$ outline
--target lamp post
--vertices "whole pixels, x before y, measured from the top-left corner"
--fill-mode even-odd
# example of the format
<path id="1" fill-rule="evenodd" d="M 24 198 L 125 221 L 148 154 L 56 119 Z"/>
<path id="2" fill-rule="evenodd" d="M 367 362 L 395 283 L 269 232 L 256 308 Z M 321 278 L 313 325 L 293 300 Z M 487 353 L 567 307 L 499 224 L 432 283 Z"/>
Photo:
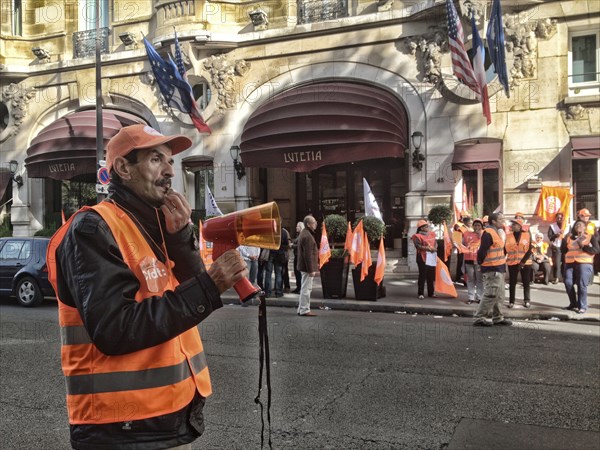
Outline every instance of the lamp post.
<path id="1" fill-rule="evenodd" d="M 11 179 L 16 183 L 18 188 L 22 187 L 23 185 L 23 180 L 21 175 L 16 174 L 16 173 L 18 169 L 18 162 L 15 160 L 11 160 L 9 163 L 9 170 L 11 175 Z"/>
<path id="2" fill-rule="evenodd" d="M 413 157 L 412 166 L 419 171 L 423 169 L 423 163 L 425 160 L 425 155 L 420 152 L 421 147 L 423 138 L 424 137 L 423 133 L 419 131 L 414 131 L 411 136 L 411 141 L 414 149 L 415 149 L 411 156 Z"/>

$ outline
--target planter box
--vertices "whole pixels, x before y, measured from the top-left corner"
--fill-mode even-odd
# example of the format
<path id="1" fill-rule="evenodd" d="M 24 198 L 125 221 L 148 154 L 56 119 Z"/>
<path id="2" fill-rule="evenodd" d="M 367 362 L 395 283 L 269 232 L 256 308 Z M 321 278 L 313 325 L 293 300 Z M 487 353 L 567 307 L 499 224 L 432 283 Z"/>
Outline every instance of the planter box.
<path id="1" fill-rule="evenodd" d="M 341 299 L 346 297 L 349 266 L 349 255 L 346 254 L 343 258 L 332 258 L 320 269 L 321 283 L 324 297 L 328 299 Z"/>
<path id="2" fill-rule="evenodd" d="M 378 286 L 374 280 L 374 277 L 376 268 L 376 264 L 372 264 L 369 270 L 368 274 L 362 282 L 360 281 L 361 275 L 362 264 L 359 264 L 352 272 L 353 283 L 356 300 L 362 300 L 375 301 L 379 298 L 382 298 L 386 296 L 386 291 L 382 281 L 381 285 Z"/>

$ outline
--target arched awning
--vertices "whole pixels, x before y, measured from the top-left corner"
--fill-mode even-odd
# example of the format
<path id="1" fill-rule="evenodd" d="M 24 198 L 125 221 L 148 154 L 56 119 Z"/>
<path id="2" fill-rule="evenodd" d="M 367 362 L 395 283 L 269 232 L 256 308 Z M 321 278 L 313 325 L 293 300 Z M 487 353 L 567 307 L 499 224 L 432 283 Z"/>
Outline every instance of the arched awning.
<path id="1" fill-rule="evenodd" d="M 71 113 L 55 121 L 42 130 L 33 140 L 27 151 L 25 162 L 29 178 L 51 178 L 59 180 L 67 180 L 79 175 L 95 173 L 97 169 L 96 154 L 96 109 Z M 139 123 L 146 124 L 143 119 L 133 114 L 117 110 L 104 109 L 102 113 L 103 121 L 103 132 L 104 148 L 108 142 L 122 127 Z"/>
<path id="2" fill-rule="evenodd" d="M 404 106 L 396 97 L 384 90 L 368 85 L 345 82 L 325 82 L 295 88 L 275 96 L 257 109 L 247 121 L 240 142 L 242 163 L 248 167 L 268 167 L 285 168 L 300 172 L 307 172 L 326 165 L 388 157 L 402 158 L 408 145 L 408 117 Z"/>
<path id="3" fill-rule="evenodd" d="M 455 143 L 452 165 L 452 170 L 466 170 L 489 169 L 500 168 L 502 159 L 502 140 L 493 138 L 476 138 Z"/>
<path id="4" fill-rule="evenodd" d="M 600 158 L 600 136 L 582 136 L 580 137 L 571 137 L 572 155 L 572 159 L 596 159 Z"/>

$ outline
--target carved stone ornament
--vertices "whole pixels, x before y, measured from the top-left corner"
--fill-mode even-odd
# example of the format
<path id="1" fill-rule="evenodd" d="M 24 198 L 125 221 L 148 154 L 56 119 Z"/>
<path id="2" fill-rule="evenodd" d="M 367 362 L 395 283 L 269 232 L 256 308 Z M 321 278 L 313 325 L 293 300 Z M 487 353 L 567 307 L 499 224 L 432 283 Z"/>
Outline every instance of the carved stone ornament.
<path id="1" fill-rule="evenodd" d="M 566 118 L 569 120 L 580 120 L 585 118 L 585 108 L 580 105 L 581 104 L 575 104 L 577 105 L 572 105 L 567 108 L 566 113 Z"/>
<path id="2" fill-rule="evenodd" d="M 222 111 L 226 109 L 230 109 L 235 107 L 236 103 L 235 80 L 235 76 L 242 76 L 246 74 L 251 66 L 243 60 L 238 60 L 233 63 L 229 62 L 224 54 L 210 56 L 204 62 L 204 67 L 208 72 L 210 76 L 210 82 L 213 93 L 217 93 L 216 109 Z"/>
<path id="3" fill-rule="evenodd" d="M 29 102 L 35 97 L 35 88 L 26 88 L 24 85 L 12 83 L 5 87 L 2 92 L 2 100 L 8 107 L 11 120 L 10 120 L 7 128 L 3 134 L 5 138 L 1 141 L 3 141 L 17 133 L 24 120 L 27 115 Z"/>
<path id="4" fill-rule="evenodd" d="M 377 8 L 378 12 L 382 12 L 391 10 L 392 6 L 393 6 L 394 0 L 378 0 Z"/>
<path id="5" fill-rule="evenodd" d="M 436 85 L 441 81 L 441 66 L 442 54 L 448 52 L 448 44 L 447 35 L 440 27 L 430 27 L 430 31 L 424 35 L 407 37 L 403 40 L 405 48 L 405 52 L 416 57 L 417 63 L 417 67 L 421 75 L 421 80 Z"/>
<path id="6" fill-rule="evenodd" d="M 531 20 L 531 11 L 525 11 L 515 14 L 505 14 L 503 17 L 505 28 L 505 46 L 507 53 L 513 53 L 513 67 L 509 69 L 509 83 L 511 87 L 519 85 L 519 80 L 526 78 L 533 78 L 536 76 L 537 60 L 537 43 L 538 39 L 549 39 L 556 33 L 557 23 L 557 19 L 549 19 Z"/>

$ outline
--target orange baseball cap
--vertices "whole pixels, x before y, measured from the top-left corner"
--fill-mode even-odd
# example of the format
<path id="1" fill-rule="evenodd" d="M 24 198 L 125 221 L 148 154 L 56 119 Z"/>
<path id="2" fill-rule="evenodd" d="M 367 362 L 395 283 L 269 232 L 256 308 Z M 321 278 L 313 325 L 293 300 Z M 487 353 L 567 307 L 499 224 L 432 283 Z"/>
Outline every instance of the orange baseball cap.
<path id="1" fill-rule="evenodd" d="M 586 217 L 590 217 L 591 215 L 591 214 L 589 210 L 590 209 L 584 208 L 579 211 L 578 210 L 578 215 L 584 216 Z"/>
<path id="2" fill-rule="evenodd" d="M 524 223 L 522 219 L 512 219 L 512 223 L 516 223 L 520 225 L 522 228 L 524 224 Z"/>
<path id="3" fill-rule="evenodd" d="M 426 220 L 422 219 L 420 219 L 417 223 L 417 230 L 423 226 L 426 225 L 428 225 L 428 222 Z"/>
<path id="4" fill-rule="evenodd" d="M 136 149 L 146 149 L 156 147 L 160 145 L 165 144 L 169 146 L 173 155 L 181 152 L 191 147 L 192 141 L 188 137 L 181 135 L 165 136 L 160 133 L 148 125 L 137 124 L 121 128 L 117 134 L 111 138 L 106 147 L 106 166 L 108 170 L 111 170 L 114 159 L 119 156 L 123 157 L 127 155 L 132 151 Z"/>

